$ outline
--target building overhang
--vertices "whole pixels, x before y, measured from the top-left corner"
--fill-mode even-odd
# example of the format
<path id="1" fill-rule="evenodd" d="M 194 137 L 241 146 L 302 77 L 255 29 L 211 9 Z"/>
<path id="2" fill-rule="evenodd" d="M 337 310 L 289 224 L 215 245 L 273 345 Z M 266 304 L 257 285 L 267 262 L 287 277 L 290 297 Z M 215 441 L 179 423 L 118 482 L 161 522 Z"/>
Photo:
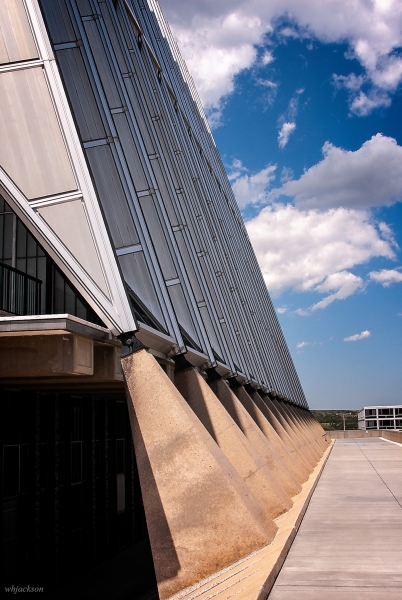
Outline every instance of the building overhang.
<path id="1" fill-rule="evenodd" d="M 110 330 L 67 314 L 54 315 L 24 316 L 9 316 L 0 318 L 0 376 L 3 383 L 22 384 L 34 383 L 47 384 L 61 384 L 68 383 L 91 384 L 123 382 L 120 360 L 121 344 L 112 334 Z"/>

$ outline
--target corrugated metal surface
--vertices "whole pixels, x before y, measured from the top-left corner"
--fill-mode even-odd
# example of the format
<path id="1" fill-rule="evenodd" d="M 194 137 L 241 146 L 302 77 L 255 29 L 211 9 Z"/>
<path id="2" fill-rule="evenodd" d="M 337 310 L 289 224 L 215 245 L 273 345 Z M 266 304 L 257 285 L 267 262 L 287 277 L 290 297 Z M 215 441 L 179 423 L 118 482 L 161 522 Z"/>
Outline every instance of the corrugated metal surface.
<path id="1" fill-rule="evenodd" d="M 213 365 L 218 358 L 234 373 L 238 373 L 305 406 L 306 401 L 229 183 L 191 79 L 155 0 L 100 1 L 41 0 L 42 7 L 97 190 L 126 282 L 181 349 L 187 343 L 200 349 Z"/>
<path id="2" fill-rule="evenodd" d="M 0 188 L 7 202 L 36 241 L 41 244 L 57 266 L 91 307 L 115 334 L 136 329 L 137 325 L 93 185 L 50 43 L 36 0 L 0 0 Z M 64 72 L 77 89 L 70 99 L 76 103 L 76 118 L 82 118 L 82 129 L 86 125 L 87 144 L 108 144 L 112 138 L 103 116 L 96 113 L 102 109 L 98 98 L 92 102 L 92 111 L 87 110 L 88 100 L 93 92 L 87 69 L 78 50 L 78 39 L 74 37 L 69 12 L 61 3 L 53 2 L 48 18 L 54 25 L 54 36 L 64 45 L 70 62 Z M 118 233 L 129 243 L 135 244 L 139 241 L 135 226 L 124 216 L 118 220 L 123 225 Z M 126 202 L 120 208 L 130 214 Z M 116 175 L 115 184 L 120 184 L 120 178 Z M 80 103 L 85 105 L 85 110 L 79 110 Z M 63 309 L 68 309 L 68 302 Z"/>

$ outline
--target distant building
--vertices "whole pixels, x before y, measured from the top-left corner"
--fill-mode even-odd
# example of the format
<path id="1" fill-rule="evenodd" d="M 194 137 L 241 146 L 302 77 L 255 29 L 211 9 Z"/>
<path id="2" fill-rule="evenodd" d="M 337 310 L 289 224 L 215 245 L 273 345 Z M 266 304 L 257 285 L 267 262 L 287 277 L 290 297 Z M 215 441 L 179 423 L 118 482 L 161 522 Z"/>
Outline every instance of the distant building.
<path id="1" fill-rule="evenodd" d="M 361 409 L 358 414 L 358 429 L 398 429 L 402 430 L 402 405 L 390 405 L 388 406 L 366 406 Z"/>

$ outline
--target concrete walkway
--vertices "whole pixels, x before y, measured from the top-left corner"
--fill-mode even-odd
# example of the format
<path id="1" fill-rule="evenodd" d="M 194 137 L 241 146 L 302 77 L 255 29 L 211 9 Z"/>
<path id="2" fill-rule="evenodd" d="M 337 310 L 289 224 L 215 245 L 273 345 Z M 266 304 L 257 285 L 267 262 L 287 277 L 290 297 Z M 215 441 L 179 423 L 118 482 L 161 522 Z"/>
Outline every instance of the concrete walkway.
<path id="1" fill-rule="evenodd" d="M 313 496 L 299 531 L 281 571 L 269 596 L 269 600 L 378 600 L 402 600 L 402 447 L 378 438 L 337 440 Z"/>

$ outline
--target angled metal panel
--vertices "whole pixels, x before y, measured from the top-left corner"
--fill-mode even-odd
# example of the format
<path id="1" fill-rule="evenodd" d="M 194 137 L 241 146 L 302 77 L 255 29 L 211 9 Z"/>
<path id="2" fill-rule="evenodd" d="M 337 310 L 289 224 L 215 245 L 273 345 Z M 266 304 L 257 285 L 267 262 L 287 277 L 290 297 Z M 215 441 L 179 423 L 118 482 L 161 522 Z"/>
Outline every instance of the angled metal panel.
<path id="1" fill-rule="evenodd" d="M 180 109 L 184 111 L 186 123 L 197 136 L 197 146 L 209 160 L 219 182 L 219 190 L 211 190 L 212 198 L 216 198 L 221 220 L 229 232 L 226 242 L 231 249 L 230 255 L 232 260 L 240 299 L 247 318 L 247 327 L 251 344 L 260 356 L 265 354 L 265 361 L 260 361 L 258 356 L 254 356 L 251 363 L 256 367 L 268 386 L 304 404 L 304 396 L 286 345 L 283 339 L 283 335 L 279 335 L 280 328 L 265 286 L 261 290 L 259 270 L 244 227 L 221 161 L 205 121 L 203 111 L 193 109 L 198 100 L 193 85 L 156 0 L 147 0 L 151 11 L 143 10 L 136 10 L 136 5 L 130 3 L 145 33 L 152 38 L 154 51 L 165 69 L 165 73 L 176 96 Z M 237 252 L 231 240 L 240 239 L 241 253 Z M 187 86 L 180 80 L 180 75 L 184 76 Z M 261 311 L 261 304 L 266 304 L 265 311 Z M 170 48 L 165 48 L 167 40 Z M 174 61 L 169 51 L 173 51 Z"/>
<path id="2" fill-rule="evenodd" d="M 10 169 L 10 158 L 1 156 L 0 182 L 8 202 L 34 236 L 43 246 L 59 267 L 102 319 L 116 334 L 137 328 L 94 190 L 61 81 L 38 5 L 35 0 L 28 0 L 24 4 L 39 56 L 38 60 L 27 62 L 21 61 L 0 66 L 0 79 L 8 83 L 13 78 L 22 84 L 3 86 L 8 99 L 15 99 L 14 112 L 20 110 L 15 119 L 8 122 L 2 121 L 2 127 L 8 134 L 9 143 L 13 127 L 20 127 L 25 141 L 19 157 L 18 152 L 10 153 L 14 166 Z M 19 172 L 25 170 L 24 157 L 25 145 L 32 149 L 26 171 L 29 177 L 28 181 L 18 180 Z M 20 187 L 10 178 L 10 170 Z"/>
<path id="3" fill-rule="evenodd" d="M 51 96 L 47 86 L 44 69 L 40 66 L 32 67 L 28 64 L 27 67 L 0 72 L 0 129 L 2 142 L 0 146 L 0 163 L 3 168 L 29 200 L 76 190 L 77 185 L 63 138 L 53 107 Z"/>
<path id="4" fill-rule="evenodd" d="M 37 211 L 61 241 L 70 251 L 85 270 L 109 299 L 110 297 L 108 288 L 93 237 L 93 232 L 88 221 L 88 217 L 85 211 L 85 204 L 80 199 L 44 206 L 37 209 Z"/>
<path id="5" fill-rule="evenodd" d="M 233 372 L 240 371 L 247 377 L 303 405 L 305 398 L 222 163 L 193 83 L 156 0 L 138 3 L 131 0 L 111 1 L 41 0 L 77 124 L 113 242 L 127 283 L 180 348 L 184 349 L 183 336 L 209 356 L 211 364 L 221 360 Z"/>
<path id="6" fill-rule="evenodd" d="M 22 0 L 0 0 L 0 64 L 3 64 L 38 58 L 38 51 L 31 29 L 28 17 Z"/>

